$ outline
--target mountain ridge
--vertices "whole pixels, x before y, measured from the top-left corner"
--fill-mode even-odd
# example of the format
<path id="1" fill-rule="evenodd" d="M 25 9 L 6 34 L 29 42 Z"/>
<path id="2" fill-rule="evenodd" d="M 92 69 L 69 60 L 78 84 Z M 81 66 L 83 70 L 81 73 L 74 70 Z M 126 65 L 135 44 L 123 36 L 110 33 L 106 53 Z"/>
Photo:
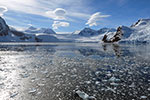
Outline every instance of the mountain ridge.
<path id="1" fill-rule="evenodd" d="M 105 34 L 106 35 L 108 36 L 108 39 L 112 38 L 116 32 L 118 30 L 114 28 L 102 28 L 98 30 L 96 30 L 89 28 L 84 28 L 83 30 L 79 30 L 67 35 L 60 35 L 56 34 L 56 32 L 49 28 L 36 28 L 32 26 L 28 28 L 23 30 L 24 31 L 19 31 L 12 27 L 8 26 L 4 19 L 1 16 L 0 19 L 0 42 L 59 42 L 63 40 L 64 41 L 69 41 L 67 40 L 74 42 L 97 42 L 101 41 Z M 142 41 L 150 42 L 150 19 L 140 19 L 135 23 L 128 27 L 129 26 L 118 26 L 121 27 L 121 31 L 123 32 L 123 36 L 121 40 L 122 41 L 135 42 L 139 41 L 144 42 Z"/>

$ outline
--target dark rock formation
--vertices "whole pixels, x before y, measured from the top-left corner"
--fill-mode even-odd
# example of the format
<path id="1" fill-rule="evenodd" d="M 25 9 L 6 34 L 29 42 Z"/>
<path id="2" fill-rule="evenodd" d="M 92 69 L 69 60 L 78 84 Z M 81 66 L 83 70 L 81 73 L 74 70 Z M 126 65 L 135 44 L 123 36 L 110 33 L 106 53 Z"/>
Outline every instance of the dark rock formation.
<path id="1" fill-rule="evenodd" d="M 8 35 L 9 28 L 5 21 L 1 16 L 0 19 L 0 36 L 4 36 Z"/>
<path id="2" fill-rule="evenodd" d="M 117 41 L 121 40 L 122 34 L 123 36 L 122 27 L 118 27 L 116 34 L 111 38 L 109 40 L 107 39 L 107 35 L 104 35 L 104 36 L 102 40 L 104 43 L 110 43 L 119 42 Z"/>

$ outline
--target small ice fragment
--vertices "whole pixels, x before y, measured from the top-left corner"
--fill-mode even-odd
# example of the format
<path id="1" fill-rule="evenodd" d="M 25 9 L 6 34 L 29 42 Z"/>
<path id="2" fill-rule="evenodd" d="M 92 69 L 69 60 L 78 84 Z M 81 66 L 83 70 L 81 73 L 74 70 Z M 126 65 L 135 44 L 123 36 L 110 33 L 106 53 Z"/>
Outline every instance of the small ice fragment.
<path id="1" fill-rule="evenodd" d="M 98 71 L 94 73 L 96 74 L 94 75 L 98 75 L 100 72 L 100 71 Z"/>
<path id="2" fill-rule="evenodd" d="M 46 69 L 45 71 L 40 71 L 44 74 L 48 74 L 48 71 Z"/>
<path id="3" fill-rule="evenodd" d="M 62 73 L 63 76 L 67 75 L 65 74 L 67 73 Z"/>
<path id="4" fill-rule="evenodd" d="M 16 93 L 11 93 L 10 98 L 13 98 L 18 95 L 18 92 L 14 92 Z"/>
<path id="5" fill-rule="evenodd" d="M 90 96 L 84 92 L 79 90 L 75 92 L 77 93 L 75 94 L 79 94 L 77 95 L 84 100 L 95 100 L 97 99 L 93 96 Z"/>
<path id="6" fill-rule="evenodd" d="M 98 81 L 96 81 L 95 84 L 97 85 L 101 82 Z"/>
<path id="7" fill-rule="evenodd" d="M 0 82 L 0 86 L 3 85 L 5 84 L 2 82 Z"/>
<path id="8" fill-rule="evenodd" d="M 110 73 L 106 74 L 106 75 L 110 77 L 112 75 Z"/>
<path id="9" fill-rule="evenodd" d="M 113 82 L 117 81 L 119 81 L 121 80 L 114 77 L 112 77 L 108 80 Z"/>
<path id="10" fill-rule="evenodd" d="M 36 94 L 39 95 L 42 93 L 42 92 L 41 91 Z"/>
<path id="11" fill-rule="evenodd" d="M 107 82 L 107 80 L 102 80 L 102 82 Z"/>
<path id="12" fill-rule="evenodd" d="M 132 88 L 136 86 L 135 85 L 133 82 L 131 85 L 128 86 Z"/>
<path id="13" fill-rule="evenodd" d="M 93 96 L 91 96 L 90 95 L 89 100 L 95 100 L 97 99 Z"/>
<path id="14" fill-rule="evenodd" d="M 134 74 L 132 72 L 128 72 L 130 74 Z"/>
<path id="15" fill-rule="evenodd" d="M 111 83 L 110 84 L 110 85 L 117 86 L 118 86 L 118 84 L 114 82 L 113 82 Z"/>
<path id="16" fill-rule="evenodd" d="M 148 91 L 150 91 L 150 88 L 148 88 Z"/>
<path id="17" fill-rule="evenodd" d="M 47 78 L 49 78 L 51 76 L 47 74 L 46 77 Z"/>
<path id="18" fill-rule="evenodd" d="M 31 94 L 35 93 L 37 90 L 34 88 L 33 88 L 27 93 Z"/>
<path id="19" fill-rule="evenodd" d="M 148 98 L 146 97 L 148 96 L 142 96 L 139 98 L 144 99 Z"/>
<path id="20" fill-rule="evenodd" d="M 41 87 L 45 85 L 45 84 L 40 83 L 40 84 L 37 85 L 40 86 L 41 86 Z"/>
<path id="21" fill-rule="evenodd" d="M 79 90 L 77 91 L 76 92 L 80 98 L 84 99 L 82 100 L 87 100 L 89 97 L 89 95 Z"/>
<path id="22" fill-rule="evenodd" d="M 108 88 L 104 91 L 113 91 L 111 92 L 116 93 L 115 89 L 109 88 L 111 87 L 106 87 Z"/>
<path id="23" fill-rule="evenodd" d="M 85 83 L 90 84 L 92 82 L 90 81 L 85 81 Z"/>
<path id="24" fill-rule="evenodd" d="M 77 75 L 71 75 L 72 79 L 73 78 L 77 77 Z"/>

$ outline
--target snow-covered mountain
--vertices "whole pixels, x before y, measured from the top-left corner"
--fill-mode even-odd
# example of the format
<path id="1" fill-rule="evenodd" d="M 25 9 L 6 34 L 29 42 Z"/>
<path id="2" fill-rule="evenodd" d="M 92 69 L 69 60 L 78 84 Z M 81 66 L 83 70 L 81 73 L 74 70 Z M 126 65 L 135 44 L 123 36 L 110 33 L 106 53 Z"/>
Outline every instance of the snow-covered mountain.
<path id="1" fill-rule="evenodd" d="M 34 34 L 30 34 L 25 32 L 17 31 L 15 28 L 11 27 L 8 26 L 5 21 L 1 16 L 0 19 L 0 42 L 57 42 L 60 40 L 58 39 L 54 36 L 50 34 L 55 34 L 55 32 L 53 30 L 44 28 L 38 29 L 39 31 L 38 32 Z M 30 27 L 30 31 L 31 30 L 35 32 L 36 29 L 32 27 Z"/>
<path id="2" fill-rule="evenodd" d="M 150 42 L 150 19 L 141 19 L 139 20 L 134 24 L 128 27 L 129 26 L 120 26 L 123 33 L 123 35 L 121 41 L 124 42 Z M 98 30 L 94 30 L 89 28 L 86 28 L 80 31 L 74 32 L 74 34 L 78 34 L 78 35 L 83 37 L 78 37 L 78 39 L 75 39 L 79 42 L 83 41 L 83 42 L 87 41 L 85 42 L 95 42 L 93 41 L 97 42 L 101 41 L 104 35 L 107 35 L 109 39 L 113 37 L 117 30 L 113 28 L 103 28 Z"/>
<path id="3" fill-rule="evenodd" d="M 122 26 L 122 30 L 124 34 L 124 38 L 123 41 L 136 42 L 150 42 L 150 19 L 141 19 L 139 20 L 134 24 L 129 27 Z"/>
<path id="4" fill-rule="evenodd" d="M 25 30 L 24 31 L 24 32 L 31 33 L 41 33 L 52 34 L 56 34 L 52 29 L 48 28 L 36 28 L 32 26 L 31 26 Z"/>
<path id="5" fill-rule="evenodd" d="M 80 31 L 79 35 L 82 36 L 87 36 L 85 37 L 91 36 L 98 35 L 98 32 L 97 31 L 90 28 L 84 28 L 84 29 Z"/>
<path id="6" fill-rule="evenodd" d="M 106 34 L 110 32 L 115 32 L 116 30 L 117 29 L 109 28 L 103 28 L 98 30 L 94 30 L 90 28 L 85 28 L 79 32 L 80 37 L 81 36 L 87 37 L 91 36 L 89 37 L 103 34 Z"/>

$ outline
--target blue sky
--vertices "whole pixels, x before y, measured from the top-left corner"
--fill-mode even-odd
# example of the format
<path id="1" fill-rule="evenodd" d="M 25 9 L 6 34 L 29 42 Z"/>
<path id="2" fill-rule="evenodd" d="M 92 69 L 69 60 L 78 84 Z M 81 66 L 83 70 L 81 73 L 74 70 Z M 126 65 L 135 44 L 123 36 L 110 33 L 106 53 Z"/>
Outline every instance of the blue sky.
<path id="1" fill-rule="evenodd" d="M 95 29 L 99 29 L 105 27 L 115 28 L 119 26 L 120 25 L 124 25 L 129 26 L 136 21 L 141 18 L 150 18 L 150 0 L 1 0 L 0 3 L 0 16 L 1 16 L 6 20 L 8 24 L 17 28 L 26 28 L 32 25 L 32 26 L 40 28 L 41 27 L 48 27 L 53 29 L 57 32 L 72 32 L 76 30 L 80 30 L 84 28 L 85 27 L 89 27 Z"/>

